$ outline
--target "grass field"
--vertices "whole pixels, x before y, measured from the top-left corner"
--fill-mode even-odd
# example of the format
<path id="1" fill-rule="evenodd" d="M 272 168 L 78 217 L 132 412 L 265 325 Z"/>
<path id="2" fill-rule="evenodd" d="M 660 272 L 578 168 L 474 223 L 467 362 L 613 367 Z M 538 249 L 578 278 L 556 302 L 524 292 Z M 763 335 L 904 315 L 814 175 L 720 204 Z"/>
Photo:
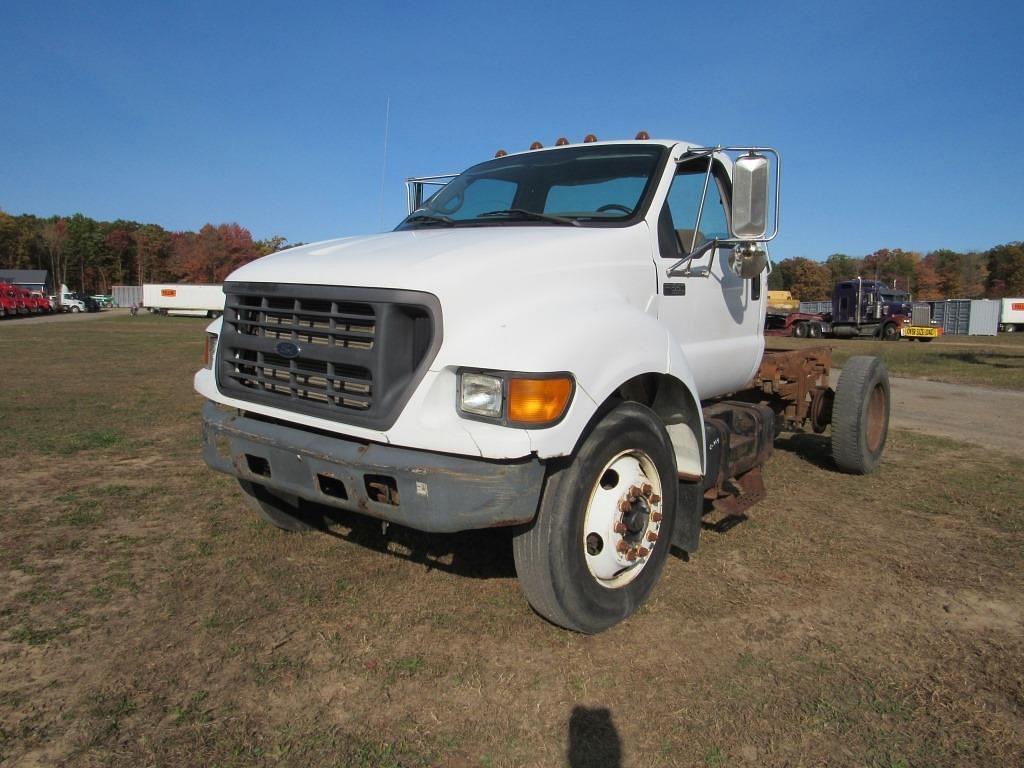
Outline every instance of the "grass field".
<path id="1" fill-rule="evenodd" d="M 517 589 L 507 531 L 427 536 L 350 517 L 328 532 L 288 536 L 257 521 L 229 478 L 207 471 L 198 454 L 200 400 L 191 392 L 191 373 L 200 363 L 204 322 L 177 318 L 113 317 L 87 323 L 0 327 L 0 358 L 5 361 L 0 434 L 0 765 L 123 766 L 655 766 L 869 765 L 878 767 L 1021 765 L 1024 738 L 1024 459 L 905 432 L 892 434 L 885 464 L 870 478 L 845 477 L 831 470 L 817 435 L 786 439 L 765 470 L 770 496 L 728 532 L 703 531 L 700 551 L 687 562 L 673 556 L 651 601 L 630 621 L 594 638 L 564 632 L 534 616 Z"/>
<path id="2" fill-rule="evenodd" d="M 961 384 L 996 387 L 1015 390 L 1024 390 L 1024 333 L 984 337 L 945 336 L 926 343 L 902 339 L 896 342 L 885 342 L 869 339 L 835 339 L 815 340 L 786 337 L 769 337 L 768 343 L 772 348 L 791 349 L 825 344 L 833 348 L 833 360 L 838 367 L 852 355 L 876 355 L 883 359 L 892 375 Z"/>

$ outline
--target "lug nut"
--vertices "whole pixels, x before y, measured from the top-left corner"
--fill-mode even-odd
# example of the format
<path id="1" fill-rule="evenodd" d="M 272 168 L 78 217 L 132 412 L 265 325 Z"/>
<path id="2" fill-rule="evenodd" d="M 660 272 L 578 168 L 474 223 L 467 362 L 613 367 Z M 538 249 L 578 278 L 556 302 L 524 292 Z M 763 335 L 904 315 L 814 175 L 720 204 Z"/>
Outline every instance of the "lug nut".
<path id="1" fill-rule="evenodd" d="M 620 540 L 616 545 L 616 551 L 622 554 L 629 553 L 630 547 L 624 540 Z"/>
<path id="2" fill-rule="evenodd" d="M 645 547 L 638 547 L 637 554 L 641 557 L 647 557 L 651 551 Z"/>
<path id="3" fill-rule="evenodd" d="M 652 485 L 648 483 L 644 483 L 642 486 L 642 495 L 646 497 L 650 497 L 653 491 Z"/>
<path id="4" fill-rule="evenodd" d="M 649 531 L 646 536 L 647 542 L 654 543 L 659 539 L 658 534 L 652 531 Z"/>
<path id="5" fill-rule="evenodd" d="M 649 499 L 651 504 L 657 504 L 661 502 L 662 498 L 659 494 L 652 494 Z"/>
<path id="6" fill-rule="evenodd" d="M 628 527 L 622 522 L 617 522 L 613 529 L 615 533 L 617 533 L 621 535 L 625 535 L 628 531 Z"/>
<path id="7" fill-rule="evenodd" d="M 651 521 L 656 523 L 660 523 L 662 521 L 663 517 L 662 513 L 658 512 L 651 512 Z"/>
<path id="8" fill-rule="evenodd" d="M 642 495 L 642 488 L 636 485 L 631 485 L 628 491 L 628 495 L 634 498 Z"/>
<path id="9" fill-rule="evenodd" d="M 626 499 L 621 499 L 618 503 L 618 508 L 619 512 L 626 513 L 630 512 L 632 508 L 630 501 Z"/>
<path id="10" fill-rule="evenodd" d="M 637 550 L 631 549 L 626 555 L 626 559 L 631 562 L 636 560 L 638 555 Z"/>

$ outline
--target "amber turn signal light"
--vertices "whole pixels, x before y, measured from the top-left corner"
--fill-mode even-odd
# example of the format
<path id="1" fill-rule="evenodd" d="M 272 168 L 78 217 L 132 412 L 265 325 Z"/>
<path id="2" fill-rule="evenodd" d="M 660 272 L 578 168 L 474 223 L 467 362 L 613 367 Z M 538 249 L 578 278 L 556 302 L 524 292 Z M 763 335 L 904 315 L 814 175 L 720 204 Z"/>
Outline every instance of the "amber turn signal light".
<path id="1" fill-rule="evenodd" d="M 564 415 L 572 394 L 573 386 L 571 378 L 558 378 L 539 379 L 513 378 L 508 381 L 508 404 L 507 417 L 509 422 L 535 426 L 555 422 Z"/>

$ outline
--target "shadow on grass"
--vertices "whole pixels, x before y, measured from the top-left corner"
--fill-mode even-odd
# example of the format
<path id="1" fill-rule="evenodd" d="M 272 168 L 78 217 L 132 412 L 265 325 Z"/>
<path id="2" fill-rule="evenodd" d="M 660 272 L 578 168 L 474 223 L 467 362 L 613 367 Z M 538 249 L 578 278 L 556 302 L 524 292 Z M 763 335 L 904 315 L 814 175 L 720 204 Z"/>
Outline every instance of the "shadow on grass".
<path id="1" fill-rule="evenodd" d="M 942 358 L 950 360 L 954 360 L 971 365 L 981 365 L 1003 369 L 1019 369 L 1024 371 L 1024 356 L 1012 354 L 981 353 L 967 352 L 960 352 L 956 353 L 943 353 Z M 1014 361 L 1013 363 L 1006 363 L 994 362 L 996 358 Z"/>
<path id="2" fill-rule="evenodd" d="M 792 433 L 787 437 L 776 439 L 775 444 L 776 448 L 796 455 L 802 459 L 820 468 L 832 471 L 838 471 L 831 456 L 831 437 L 812 433 Z"/>
<path id="3" fill-rule="evenodd" d="M 567 753 L 567 762 L 570 768 L 622 768 L 622 750 L 621 741 L 609 709 L 601 707 L 595 708 L 577 706 L 573 709 L 569 722 L 569 741 Z"/>
<path id="4" fill-rule="evenodd" d="M 325 525 L 319 530 L 326 535 L 353 543 L 371 550 L 461 576 L 480 579 L 512 578 L 516 576 L 511 545 L 511 528 L 482 529 L 449 534 L 427 533 L 390 523 L 384 532 L 381 520 L 330 508 L 322 508 Z"/>

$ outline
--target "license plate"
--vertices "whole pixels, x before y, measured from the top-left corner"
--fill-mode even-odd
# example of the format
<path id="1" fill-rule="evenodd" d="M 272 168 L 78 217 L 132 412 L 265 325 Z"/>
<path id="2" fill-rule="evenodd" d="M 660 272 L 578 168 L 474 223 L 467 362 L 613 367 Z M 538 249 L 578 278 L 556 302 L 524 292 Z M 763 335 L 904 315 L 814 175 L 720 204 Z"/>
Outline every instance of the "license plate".
<path id="1" fill-rule="evenodd" d="M 939 329 L 935 327 L 928 327 L 908 326 L 903 328 L 902 329 L 902 335 L 906 337 L 939 337 Z"/>

